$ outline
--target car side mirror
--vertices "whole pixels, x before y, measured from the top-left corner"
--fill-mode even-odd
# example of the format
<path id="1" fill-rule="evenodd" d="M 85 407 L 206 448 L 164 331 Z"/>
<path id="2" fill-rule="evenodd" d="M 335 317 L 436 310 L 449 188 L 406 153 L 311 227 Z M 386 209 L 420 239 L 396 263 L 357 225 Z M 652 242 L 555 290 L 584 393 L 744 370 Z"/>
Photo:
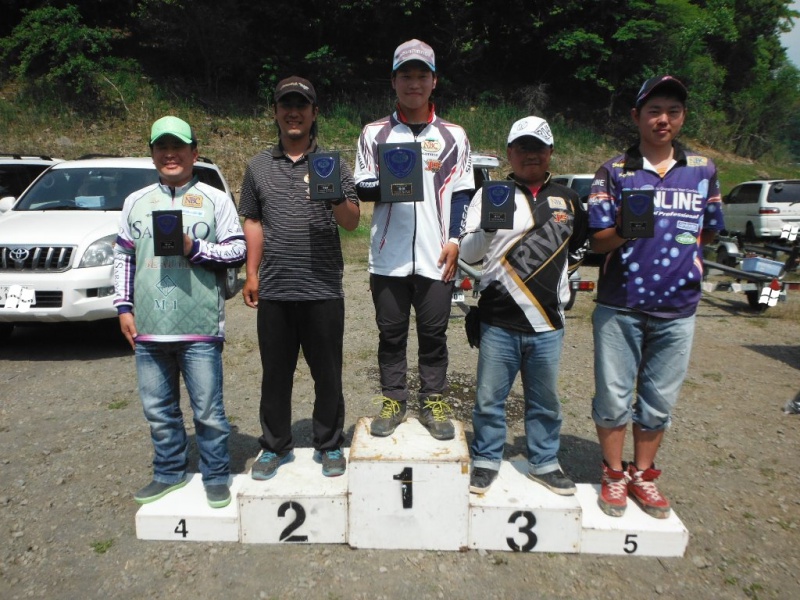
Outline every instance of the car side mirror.
<path id="1" fill-rule="evenodd" d="M 16 199 L 11 196 L 7 196 L 0 199 L 0 214 L 4 213 L 11 209 Z"/>

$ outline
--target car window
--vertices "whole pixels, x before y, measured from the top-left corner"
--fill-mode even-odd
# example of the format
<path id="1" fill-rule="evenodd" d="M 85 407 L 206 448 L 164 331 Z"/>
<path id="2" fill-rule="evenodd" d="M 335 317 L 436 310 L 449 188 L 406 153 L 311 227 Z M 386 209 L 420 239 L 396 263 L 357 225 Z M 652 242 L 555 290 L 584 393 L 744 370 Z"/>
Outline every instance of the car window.
<path id="1" fill-rule="evenodd" d="M 213 169 L 201 167 L 194 167 L 194 173 L 198 178 L 200 182 L 207 184 L 220 190 L 225 192 L 225 187 L 219 173 Z"/>
<path id="2" fill-rule="evenodd" d="M 114 167 L 94 168 L 56 169 L 44 175 L 21 199 L 14 210 L 121 210 L 126 197 L 133 192 L 156 182 L 158 177 L 156 169 L 133 169 Z"/>
<path id="3" fill-rule="evenodd" d="M 49 166 L 48 164 L 4 164 L 0 166 L 0 197 L 4 197 L 9 196 L 18 197 L 37 176 Z"/>
<path id="4" fill-rule="evenodd" d="M 592 179 L 575 178 L 572 183 L 572 187 L 578 194 L 582 198 L 590 193 L 592 181 Z"/>
<path id="5" fill-rule="evenodd" d="M 771 185 L 767 197 L 767 203 L 795 203 L 800 202 L 800 181 L 788 181 L 784 182 L 778 182 Z"/>

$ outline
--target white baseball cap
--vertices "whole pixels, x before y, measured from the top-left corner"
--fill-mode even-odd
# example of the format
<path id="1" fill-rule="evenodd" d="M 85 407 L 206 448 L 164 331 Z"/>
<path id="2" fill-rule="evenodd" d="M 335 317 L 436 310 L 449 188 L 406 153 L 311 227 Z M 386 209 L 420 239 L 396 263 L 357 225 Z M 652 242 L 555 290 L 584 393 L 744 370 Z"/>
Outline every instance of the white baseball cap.
<path id="1" fill-rule="evenodd" d="M 508 137 L 508 142 L 509 146 L 512 142 L 521 137 L 530 136 L 535 138 L 550 146 L 554 146 L 554 140 L 552 132 L 547 122 L 542 118 L 533 116 L 529 116 L 515 122 L 511 128 Z"/>

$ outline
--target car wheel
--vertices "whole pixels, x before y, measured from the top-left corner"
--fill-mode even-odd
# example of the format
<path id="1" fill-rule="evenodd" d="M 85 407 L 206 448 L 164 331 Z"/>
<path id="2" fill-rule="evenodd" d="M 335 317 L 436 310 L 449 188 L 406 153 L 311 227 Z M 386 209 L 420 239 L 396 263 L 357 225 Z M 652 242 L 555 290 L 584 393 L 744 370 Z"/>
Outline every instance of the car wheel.
<path id="1" fill-rule="evenodd" d="M 10 323 L 0 323 L 0 340 L 4 340 L 9 338 L 13 331 L 14 325 Z"/>
<path id="2" fill-rule="evenodd" d="M 238 277 L 239 269 L 233 268 L 226 269 L 225 278 L 225 282 L 224 284 L 225 288 L 224 292 L 226 300 L 235 296 L 238 290 Z"/>
<path id="3" fill-rule="evenodd" d="M 570 297 L 567 303 L 566 303 L 564 307 L 564 311 L 568 311 L 572 308 L 574 304 L 578 294 L 578 290 L 574 289 L 570 289 Z"/>
<path id="4" fill-rule="evenodd" d="M 759 302 L 760 296 L 760 291 L 749 290 L 745 292 L 750 308 L 758 312 L 763 312 L 767 309 L 768 305 Z"/>

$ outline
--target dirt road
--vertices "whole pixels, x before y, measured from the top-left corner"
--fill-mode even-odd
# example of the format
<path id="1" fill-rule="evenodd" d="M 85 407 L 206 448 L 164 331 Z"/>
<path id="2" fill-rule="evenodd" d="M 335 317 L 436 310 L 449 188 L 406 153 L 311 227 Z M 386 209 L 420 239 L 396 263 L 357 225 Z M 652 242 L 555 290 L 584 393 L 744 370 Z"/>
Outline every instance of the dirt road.
<path id="1" fill-rule="evenodd" d="M 133 493 L 151 477 L 151 446 L 136 392 L 134 359 L 112 322 L 78 327 L 18 328 L 0 352 L 0 598 L 171 598 L 321 598 L 325 599 L 428 598 L 788 598 L 800 598 L 800 475 L 796 467 L 800 449 L 800 417 L 784 416 L 779 408 L 800 389 L 800 292 L 790 292 L 790 302 L 759 315 L 748 310 L 744 296 L 724 293 L 707 296 L 701 303 L 689 376 L 660 456 L 661 486 L 691 534 L 686 556 L 674 559 L 470 551 L 461 553 L 359 550 L 333 545 L 245 545 L 233 543 L 176 543 L 140 541 L 135 536 Z M 569 314 L 560 382 L 565 414 L 561 459 L 566 471 L 580 482 L 596 482 L 600 458 L 588 407 L 592 393 L 591 297 L 584 295 Z M 257 453 L 260 366 L 255 335 L 255 314 L 237 297 L 228 302 L 228 338 L 225 354 L 225 403 L 235 429 L 231 442 L 234 471 L 245 472 Z M 375 358 L 377 336 L 364 266 L 348 266 L 346 274 L 347 311 L 345 372 L 348 436 L 359 416 L 373 414 L 372 396 L 378 391 Z M 466 345 L 461 317 L 453 316 L 450 335 L 452 400 L 469 433 L 477 353 Z M 311 381 L 302 362 L 295 381 L 295 438 L 299 446 L 310 446 Z M 514 417 L 507 445 L 509 459 L 525 448 L 520 418 Z M 515 387 L 511 414 L 519 408 L 520 389 Z"/>

